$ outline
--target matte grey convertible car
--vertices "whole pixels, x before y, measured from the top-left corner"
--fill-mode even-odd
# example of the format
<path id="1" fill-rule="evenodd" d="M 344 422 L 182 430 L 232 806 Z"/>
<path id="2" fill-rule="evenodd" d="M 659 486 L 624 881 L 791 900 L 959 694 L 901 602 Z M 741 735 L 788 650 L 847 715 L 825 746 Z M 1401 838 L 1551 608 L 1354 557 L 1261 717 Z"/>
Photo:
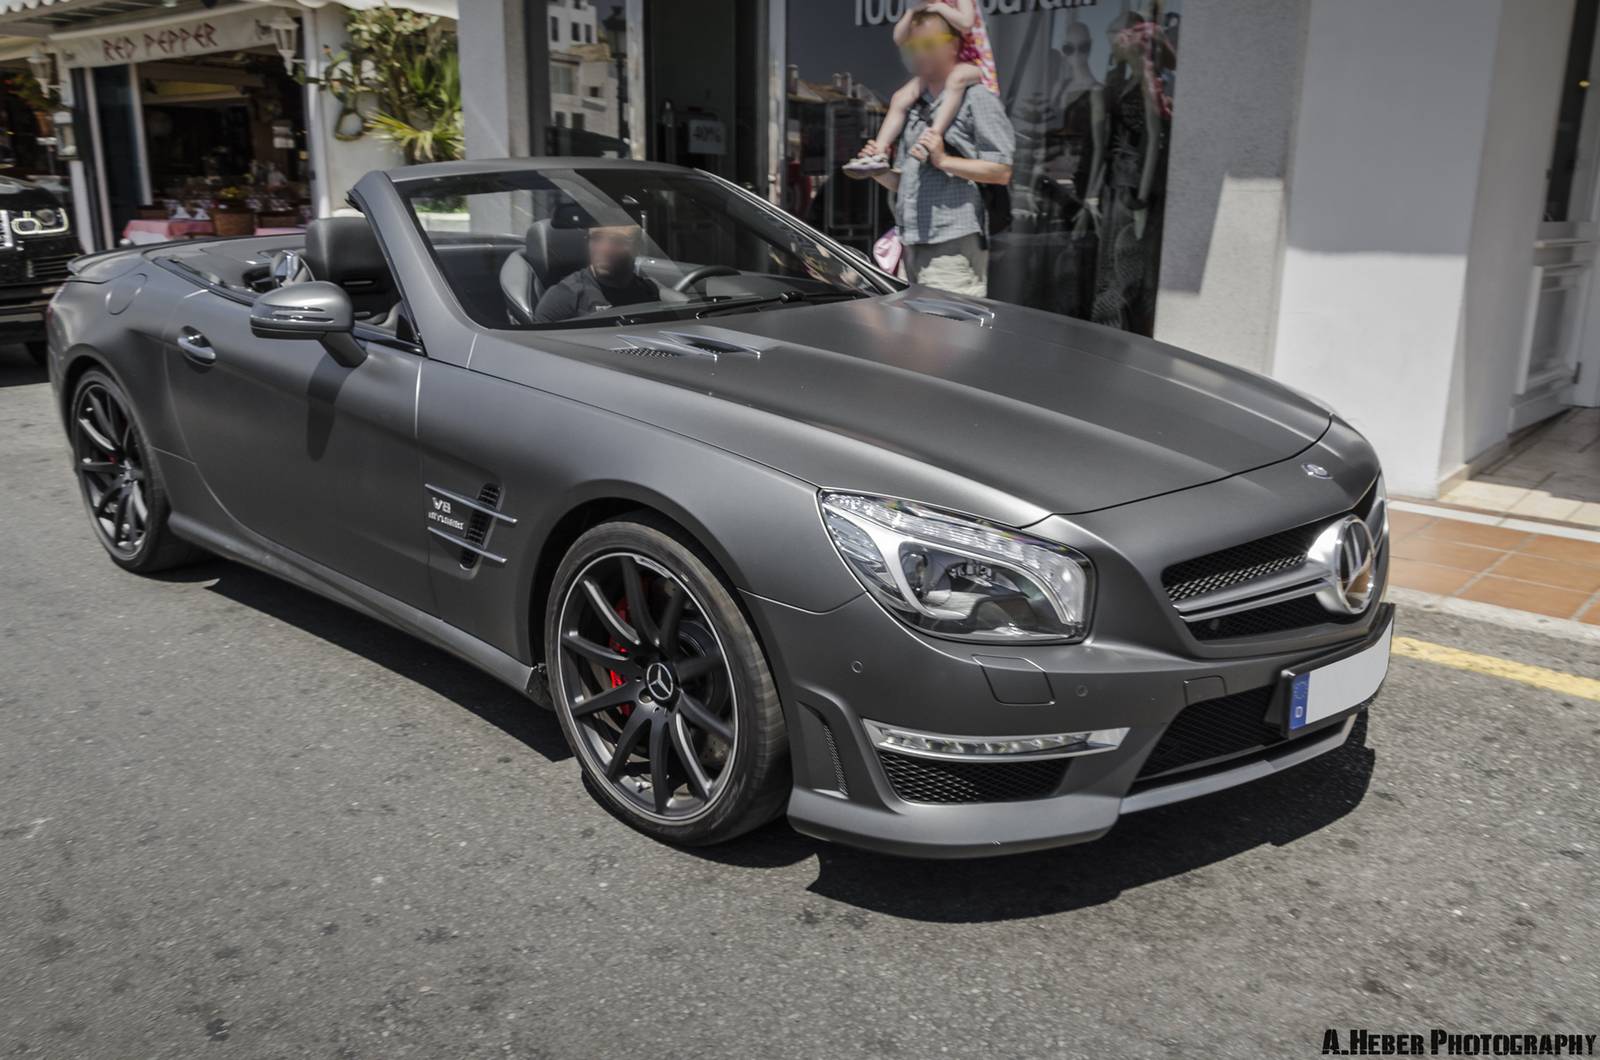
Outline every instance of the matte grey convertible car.
<path id="1" fill-rule="evenodd" d="M 812 835 L 904 853 L 953 856 L 1021 850 L 1097 838 L 1125 814 L 1259 778 L 1344 744 L 1386 672 L 1392 610 L 1380 601 L 1387 564 L 1385 496 L 1373 450 L 1337 416 L 1272 382 L 1154 342 L 1035 311 L 902 286 L 859 256 L 732 185 L 691 170 L 626 162 L 537 160 L 430 165 L 366 176 L 351 198 L 361 214 L 316 221 L 302 237 L 203 241 L 84 258 L 51 307 L 49 361 L 92 528 L 118 566 L 147 573 L 209 550 L 264 569 L 414 633 L 552 706 L 594 793 L 628 824 L 673 843 L 725 841 L 780 814 Z"/>

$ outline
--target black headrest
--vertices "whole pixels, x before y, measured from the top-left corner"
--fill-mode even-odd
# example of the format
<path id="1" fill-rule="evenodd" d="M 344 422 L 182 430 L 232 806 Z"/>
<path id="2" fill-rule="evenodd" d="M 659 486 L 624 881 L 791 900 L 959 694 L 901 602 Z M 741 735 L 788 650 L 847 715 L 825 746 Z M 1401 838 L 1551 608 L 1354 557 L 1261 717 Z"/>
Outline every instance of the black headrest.
<path id="1" fill-rule="evenodd" d="M 314 220 L 307 227 L 304 260 L 314 279 L 335 283 L 348 292 L 358 315 L 387 312 L 398 300 L 395 283 L 377 239 L 365 217 L 331 217 Z"/>
<path id="2" fill-rule="evenodd" d="M 558 283 L 567 276 L 588 264 L 588 234 L 586 228 L 557 227 L 551 220 L 541 220 L 530 226 L 526 234 L 525 255 L 543 289 Z"/>

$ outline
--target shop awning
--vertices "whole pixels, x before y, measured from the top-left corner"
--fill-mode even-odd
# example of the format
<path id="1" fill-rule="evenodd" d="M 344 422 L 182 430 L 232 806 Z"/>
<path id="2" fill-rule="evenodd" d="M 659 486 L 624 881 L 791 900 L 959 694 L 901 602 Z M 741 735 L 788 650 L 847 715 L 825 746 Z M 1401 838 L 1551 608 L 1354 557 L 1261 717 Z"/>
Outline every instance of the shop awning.
<path id="1" fill-rule="evenodd" d="M 274 7 L 312 9 L 329 6 L 330 0 L 236 0 L 206 9 L 199 0 L 178 0 L 176 7 L 165 0 L 0 0 L 0 62 L 25 57 L 40 41 L 48 45 L 60 37 L 81 38 L 99 29 L 143 27 L 198 18 L 226 18 L 228 14 Z M 458 14 L 458 0 L 389 0 L 392 6 L 454 19 Z M 343 0 L 342 6 L 358 10 L 378 6 L 387 0 Z"/>
<path id="2" fill-rule="evenodd" d="M 0 0 L 0 34 L 9 37 L 43 37 L 69 29 L 79 29 L 104 21 L 115 21 L 144 14 L 175 13 L 173 4 L 164 0 Z M 442 14 L 448 18 L 456 18 L 459 0 L 394 0 L 394 6 L 427 14 Z M 262 3 L 266 5 L 317 8 L 328 5 L 331 0 L 245 0 L 245 4 Z M 345 6 L 359 10 L 381 5 L 387 0 L 342 0 Z M 203 7 L 191 1 L 180 6 L 202 13 Z"/>

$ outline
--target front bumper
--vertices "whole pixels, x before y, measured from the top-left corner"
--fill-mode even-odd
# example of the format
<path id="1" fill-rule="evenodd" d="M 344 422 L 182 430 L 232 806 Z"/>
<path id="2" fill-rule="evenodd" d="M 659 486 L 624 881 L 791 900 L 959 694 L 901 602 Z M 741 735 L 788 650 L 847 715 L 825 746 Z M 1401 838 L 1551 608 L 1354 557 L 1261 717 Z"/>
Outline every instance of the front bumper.
<path id="1" fill-rule="evenodd" d="M 970 857 L 1019 852 L 1092 840 L 1105 834 L 1123 814 L 1193 798 L 1272 774 L 1344 745 L 1355 719 L 1355 708 L 1306 727 L 1290 738 L 1267 736 L 1261 745 L 1212 746 L 1202 737 L 1198 752 L 1173 757 L 1170 742 L 1152 757 L 1182 711 L 1218 707 L 1258 722 L 1264 734 L 1287 707 L 1284 671 L 1338 658 L 1383 641 L 1394 619 L 1391 605 L 1378 604 L 1338 642 L 1237 658 L 1199 659 L 1108 640 L 1007 652 L 920 636 L 902 627 L 864 595 L 824 615 L 752 598 L 749 602 L 770 643 L 785 645 L 779 673 L 794 743 L 795 784 L 787 811 L 792 825 L 805 834 L 886 852 L 925 857 Z M 969 784 L 959 770 L 933 770 L 922 776 L 902 758 L 872 745 L 864 719 L 952 734 L 1019 735 L 1128 728 L 1116 749 L 1058 759 L 1052 773 L 1039 763 L 972 764 L 963 770 L 1014 770 L 1015 782 Z"/>
<path id="2" fill-rule="evenodd" d="M 47 307 L 65 280 L 64 262 L 53 263 L 50 277 L 38 277 L 27 267 L 30 263 L 13 251 L 3 251 L 0 260 L 0 341 L 9 342 L 31 341 L 45 337 L 45 319 Z M 55 274 L 57 266 L 60 274 Z"/>

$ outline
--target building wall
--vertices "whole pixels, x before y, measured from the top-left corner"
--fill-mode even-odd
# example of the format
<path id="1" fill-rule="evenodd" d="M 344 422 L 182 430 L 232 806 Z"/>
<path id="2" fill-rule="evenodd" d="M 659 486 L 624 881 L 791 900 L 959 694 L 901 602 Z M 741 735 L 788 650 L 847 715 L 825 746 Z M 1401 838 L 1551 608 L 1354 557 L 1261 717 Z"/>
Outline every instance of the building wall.
<path id="1" fill-rule="evenodd" d="M 392 143 L 369 134 L 348 142 L 335 136 L 340 105 L 332 93 L 307 85 L 308 150 L 313 166 L 311 197 L 316 216 L 325 217 L 345 207 L 347 194 L 361 178 L 374 169 L 387 169 L 404 164 L 403 152 Z M 346 9 L 334 3 L 326 7 L 302 12 L 303 53 L 310 58 L 309 73 L 318 77 L 324 72 L 322 60 L 324 44 L 336 55 L 347 50 L 348 38 L 345 32 Z"/>
<path id="2" fill-rule="evenodd" d="M 1309 0 L 1186 0 L 1181 42 L 1182 61 L 1171 144 L 1156 337 L 1254 371 L 1270 372 L 1278 309 L 1278 285 L 1287 205 L 1286 183 L 1299 88 Z"/>
<path id="3" fill-rule="evenodd" d="M 1439 468 L 1441 479 L 1505 439 L 1528 317 L 1534 245 L 1541 219 L 1573 11 L 1572 0 L 1547 0 L 1539 4 L 1508 4 L 1500 33 L 1469 255 L 1462 331 L 1450 408 L 1455 417 L 1448 425 Z"/>
<path id="4" fill-rule="evenodd" d="M 1447 415 L 1466 311 L 1467 275 L 1501 28 L 1502 0 L 1311 0 L 1304 70 L 1291 169 L 1288 218 L 1273 375 L 1328 402 L 1375 443 L 1394 492 L 1431 497 L 1437 490 Z"/>

